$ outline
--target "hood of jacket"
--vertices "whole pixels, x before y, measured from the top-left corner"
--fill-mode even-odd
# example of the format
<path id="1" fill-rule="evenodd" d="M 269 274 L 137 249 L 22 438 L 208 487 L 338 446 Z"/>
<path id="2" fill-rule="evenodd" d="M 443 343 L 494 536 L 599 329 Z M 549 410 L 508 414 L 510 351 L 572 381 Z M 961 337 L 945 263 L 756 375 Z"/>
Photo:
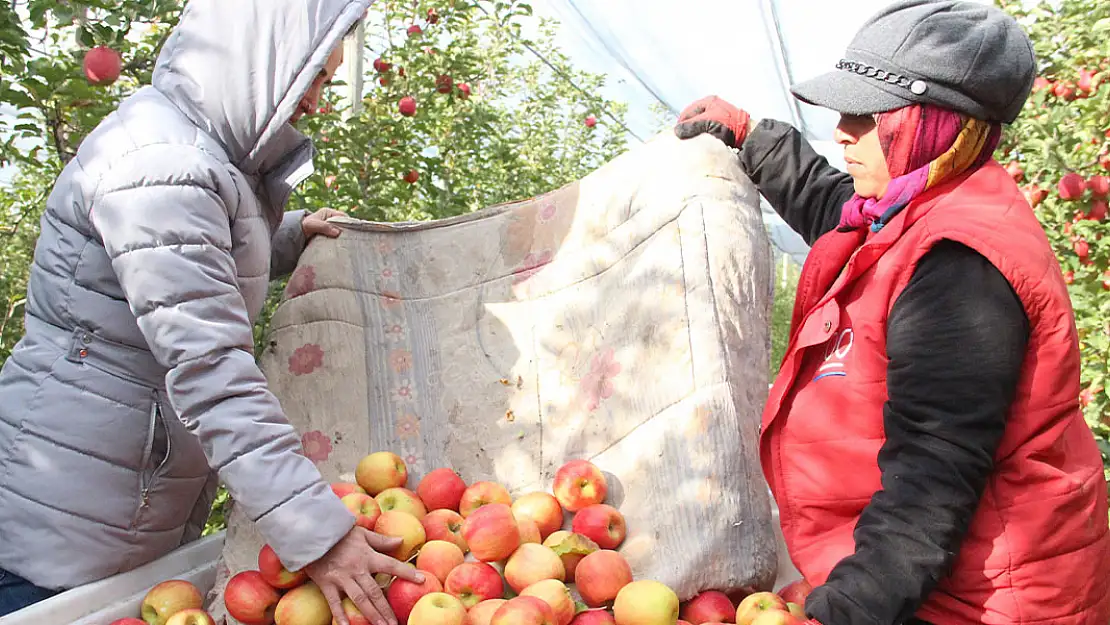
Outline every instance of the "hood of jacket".
<path id="1" fill-rule="evenodd" d="M 288 121 L 330 55 L 353 25 L 366 14 L 372 0 L 190 0 L 158 57 L 152 84 L 201 130 L 221 143 L 233 165 L 245 174 L 263 177 L 271 188 L 273 183 L 307 175 L 314 153 L 313 144 Z"/>

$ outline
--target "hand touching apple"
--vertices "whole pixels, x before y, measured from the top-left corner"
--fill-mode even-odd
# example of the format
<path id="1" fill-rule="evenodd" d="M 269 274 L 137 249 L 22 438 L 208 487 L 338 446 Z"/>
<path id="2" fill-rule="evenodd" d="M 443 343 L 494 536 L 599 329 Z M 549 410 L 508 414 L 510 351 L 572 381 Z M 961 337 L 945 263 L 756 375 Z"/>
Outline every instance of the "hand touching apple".
<path id="1" fill-rule="evenodd" d="M 375 573 L 383 573 L 420 584 L 424 583 L 424 575 L 411 566 L 384 554 L 398 548 L 402 542 L 400 538 L 387 537 L 356 526 L 323 557 L 305 568 L 306 573 L 319 587 L 327 600 L 336 623 L 340 625 L 350 625 L 341 601 L 345 595 L 373 625 L 397 625 L 397 620 L 378 584 L 373 577 Z"/>
<path id="2" fill-rule="evenodd" d="M 319 234 L 333 238 L 338 237 L 341 232 L 340 228 L 332 224 L 326 223 L 329 218 L 340 216 L 345 216 L 346 212 L 330 208 L 324 208 L 313 213 L 309 214 L 302 220 L 301 224 L 306 240 L 310 240 L 315 236 Z"/>

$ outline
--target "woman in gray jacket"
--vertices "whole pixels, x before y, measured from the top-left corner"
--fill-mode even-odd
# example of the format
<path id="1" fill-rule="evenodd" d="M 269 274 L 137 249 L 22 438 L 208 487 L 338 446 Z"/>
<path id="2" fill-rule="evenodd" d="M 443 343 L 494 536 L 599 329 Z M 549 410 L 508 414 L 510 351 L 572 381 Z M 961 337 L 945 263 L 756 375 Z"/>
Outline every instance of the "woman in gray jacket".
<path id="1" fill-rule="evenodd" d="M 381 554 L 396 543 L 354 526 L 354 519 L 300 450 L 299 440 L 256 364 L 251 329 L 262 307 L 270 279 L 291 272 L 310 235 L 338 236 L 338 229 L 324 222 L 329 213 L 284 212 L 291 190 L 313 172 L 314 146 L 292 124 L 316 106 L 322 88 L 342 62 L 342 39 L 367 11 L 370 0 L 191 0 L 158 59 L 152 83 L 126 100 L 90 134 L 58 179 L 47 201 L 27 294 L 26 333 L 0 371 L 0 617 L 63 590 L 131 570 L 200 537 L 218 480 L 224 483 L 289 570 L 304 569 L 326 594 L 338 622 L 347 625 L 339 599 L 346 594 L 377 624 L 397 623 L 371 575 L 379 571 L 422 582 L 414 568 Z"/>

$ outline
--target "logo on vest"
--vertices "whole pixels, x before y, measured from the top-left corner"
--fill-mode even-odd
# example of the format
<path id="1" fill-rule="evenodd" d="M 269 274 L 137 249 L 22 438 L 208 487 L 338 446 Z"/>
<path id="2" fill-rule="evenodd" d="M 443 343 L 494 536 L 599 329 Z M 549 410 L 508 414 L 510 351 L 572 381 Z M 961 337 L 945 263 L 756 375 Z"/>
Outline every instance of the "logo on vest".
<path id="1" fill-rule="evenodd" d="M 825 357 L 813 380 L 815 382 L 824 378 L 833 377 L 847 377 L 845 360 L 852 348 L 854 341 L 854 333 L 850 327 L 841 331 L 834 340 L 830 339 L 826 347 Z"/>

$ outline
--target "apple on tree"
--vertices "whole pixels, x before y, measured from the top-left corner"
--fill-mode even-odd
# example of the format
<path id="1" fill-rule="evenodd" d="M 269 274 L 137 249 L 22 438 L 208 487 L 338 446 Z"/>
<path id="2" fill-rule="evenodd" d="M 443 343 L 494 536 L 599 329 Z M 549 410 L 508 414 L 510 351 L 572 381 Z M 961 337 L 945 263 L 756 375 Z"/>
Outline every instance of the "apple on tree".
<path id="1" fill-rule="evenodd" d="M 83 60 L 83 70 L 87 80 L 91 84 L 97 86 L 107 86 L 117 82 L 122 70 L 122 60 L 118 51 L 106 46 L 97 46 L 87 52 Z"/>

